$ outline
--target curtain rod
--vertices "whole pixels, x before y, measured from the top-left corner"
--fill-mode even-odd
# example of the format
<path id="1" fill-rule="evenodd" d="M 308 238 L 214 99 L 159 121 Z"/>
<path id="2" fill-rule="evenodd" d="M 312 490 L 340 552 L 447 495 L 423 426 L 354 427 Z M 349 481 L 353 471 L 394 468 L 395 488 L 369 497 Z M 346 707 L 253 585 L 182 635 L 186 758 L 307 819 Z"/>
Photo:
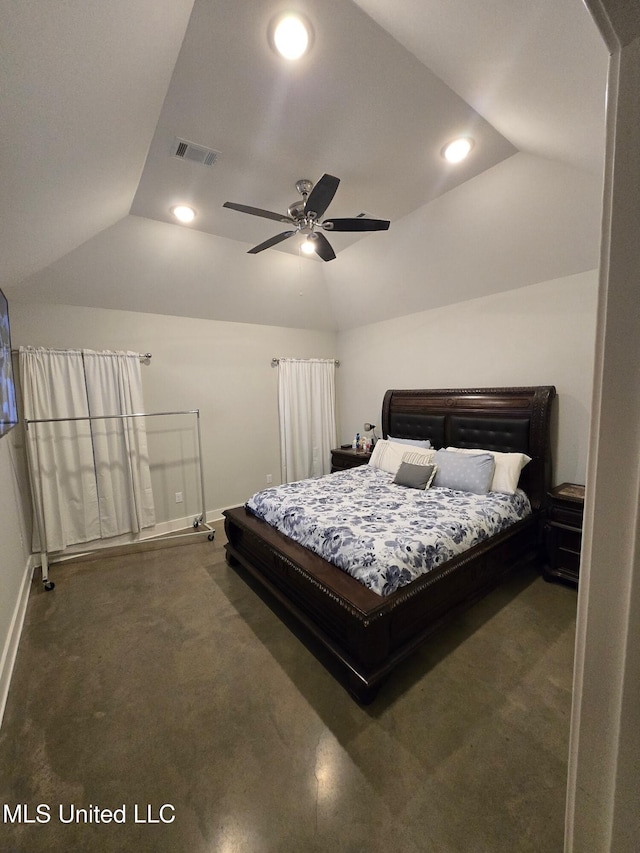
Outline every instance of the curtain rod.
<path id="1" fill-rule="evenodd" d="M 151 353 L 137 353 L 138 357 L 142 360 L 149 360 L 153 357 Z M 60 353 L 68 352 L 73 350 L 64 349 L 46 348 L 50 351 Z M 19 354 L 20 350 L 15 348 L 11 348 L 11 354 Z M 76 350 L 80 352 L 82 350 Z"/>
<path id="2" fill-rule="evenodd" d="M 299 361 L 307 361 L 311 362 L 316 361 L 334 361 L 336 367 L 340 367 L 340 361 L 336 359 L 293 359 Z M 271 361 L 271 367 L 273 368 L 278 366 L 281 359 L 277 357 L 273 357 Z"/>

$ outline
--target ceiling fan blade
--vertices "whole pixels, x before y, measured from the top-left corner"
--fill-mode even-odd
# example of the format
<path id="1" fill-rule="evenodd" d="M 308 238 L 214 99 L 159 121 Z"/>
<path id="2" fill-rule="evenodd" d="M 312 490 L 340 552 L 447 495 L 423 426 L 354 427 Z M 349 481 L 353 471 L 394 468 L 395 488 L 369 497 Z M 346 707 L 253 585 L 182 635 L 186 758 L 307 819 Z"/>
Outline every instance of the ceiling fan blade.
<path id="1" fill-rule="evenodd" d="M 328 174 L 324 174 L 314 186 L 306 201 L 304 210 L 306 215 L 313 215 L 316 219 L 320 219 L 331 202 L 339 186 L 340 179 Z"/>
<path id="2" fill-rule="evenodd" d="M 273 237 L 249 250 L 248 253 L 252 254 L 256 254 L 281 242 L 297 233 L 295 229 L 289 231 L 283 232 Z"/>
<path id="3" fill-rule="evenodd" d="M 336 257 L 335 253 L 329 242 L 324 235 L 318 232 L 314 232 L 313 240 L 315 251 L 323 261 L 329 261 L 335 259 Z"/>
<path id="4" fill-rule="evenodd" d="M 235 210 L 241 212 L 274 220 L 280 222 L 284 222 L 293 223 L 294 220 L 284 214 L 279 214 L 271 211 L 235 203 L 231 202 L 224 202 L 223 207 Z"/>
<path id="5" fill-rule="evenodd" d="M 324 230 L 340 232 L 353 232 L 376 231 L 388 230 L 391 222 L 387 220 L 371 219 L 363 217 L 356 217 L 354 218 L 338 218 L 326 220 L 320 224 Z"/>

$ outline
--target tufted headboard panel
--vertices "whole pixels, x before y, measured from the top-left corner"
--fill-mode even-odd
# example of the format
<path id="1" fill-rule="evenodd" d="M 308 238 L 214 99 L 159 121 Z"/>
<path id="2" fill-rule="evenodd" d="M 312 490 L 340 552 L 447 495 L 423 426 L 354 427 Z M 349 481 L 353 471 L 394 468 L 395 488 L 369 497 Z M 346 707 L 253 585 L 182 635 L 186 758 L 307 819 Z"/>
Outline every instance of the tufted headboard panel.
<path id="1" fill-rule="evenodd" d="M 445 440 L 445 416 L 422 414 L 407 412 L 398 412 L 391 416 L 389 428 L 384 434 L 398 437 L 416 439 L 422 439 L 427 435 L 434 447 L 443 447 Z"/>
<path id="2" fill-rule="evenodd" d="M 551 485 L 550 420 L 551 406 L 557 392 L 554 386 L 531 386 L 526 387 L 471 389 L 390 390 L 386 392 L 383 403 L 382 420 L 383 437 L 428 438 L 436 448 L 451 446 L 485 449 L 506 452 L 524 452 L 533 459 L 522 472 L 520 485 L 527 493 L 535 510 L 544 506 L 547 492 Z"/>
<path id="3" fill-rule="evenodd" d="M 477 417 L 465 417 L 452 415 L 449 424 L 449 438 L 448 445 L 466 448 L 478 448 L 506 452 L 526 452 L 529 445 L 530 422 L 529 418 L 494 418 L 484 419 Z"/>

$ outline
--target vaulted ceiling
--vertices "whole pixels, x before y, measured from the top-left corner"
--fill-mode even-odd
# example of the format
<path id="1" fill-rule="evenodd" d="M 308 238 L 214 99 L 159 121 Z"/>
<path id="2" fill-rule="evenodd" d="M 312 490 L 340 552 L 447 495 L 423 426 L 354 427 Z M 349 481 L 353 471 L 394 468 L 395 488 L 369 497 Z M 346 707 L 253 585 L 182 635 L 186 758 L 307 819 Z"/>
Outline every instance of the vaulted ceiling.
<path id="1" fill-rule="evenodd" d="M 0 228 L 1 287 L 13 298 L 303 327 L 342 328 L 592 269 L 598 261 L 607 53 L 582 0 L 395 0 L 296 0 L 283 6 L 280 0 L 115 0 L 97 5 L 75 0 L 50 5 L 36 0 L 1 0 L 1 121 Z M 330 209 L 331 216 L 355 216 L 362 212 L 392 220 L 388 233 L 330 236 L 338 257 L 327 264 L 300 256 L 295 238 L 254 256 L 246 250 L 284 229 L 277 223 L 221 207 L 228 200 L 285 213 L 300 178 L 318 179 L 326 171 L 342 179 Z M 266 40 L 269 21 L 282 8 L 301 9 L 313 24 L 315 39 L 309 55 L 297 64 L 278 59 Z M 220 154 L 212 167 L 173 157 L 176 137 L 217 150 Z M 476 145 L 466 163 L 453 167 L 439 155 L 445 142 L 460 134 L 473 136 Z M 193 205 L 199 214 L 190 226 L 176 225 L 168 209 L 179 201 Z"/>

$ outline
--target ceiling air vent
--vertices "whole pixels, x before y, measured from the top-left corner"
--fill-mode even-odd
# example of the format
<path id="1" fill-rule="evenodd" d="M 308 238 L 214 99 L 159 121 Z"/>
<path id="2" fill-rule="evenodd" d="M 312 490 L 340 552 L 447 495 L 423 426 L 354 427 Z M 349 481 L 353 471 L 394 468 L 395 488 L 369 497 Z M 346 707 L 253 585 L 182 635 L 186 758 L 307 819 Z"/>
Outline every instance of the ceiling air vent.
<path id="1" fill-rule="evenodd" d="M 172 155 L 179 159 L 186 160 L 208 166 L 212 166 L 217 160 L 221 152 L 180 139 L 176 137 L 172 149 Z"/>

